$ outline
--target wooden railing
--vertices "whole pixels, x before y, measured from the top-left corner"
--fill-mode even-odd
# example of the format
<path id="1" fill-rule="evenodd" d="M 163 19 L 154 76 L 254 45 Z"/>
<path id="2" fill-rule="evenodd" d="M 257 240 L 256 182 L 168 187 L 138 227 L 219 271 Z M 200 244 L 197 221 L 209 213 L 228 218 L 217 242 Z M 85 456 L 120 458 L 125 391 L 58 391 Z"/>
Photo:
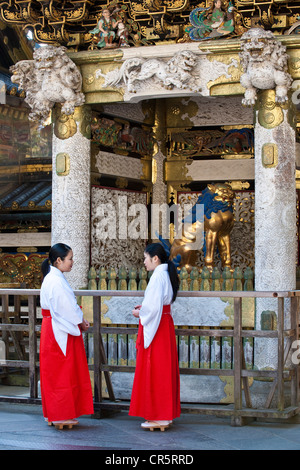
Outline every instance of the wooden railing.
<path id="1" fill-rule="evenodd" d="M 179 292 L 178 297 L 226 297 L 234 299 L 234 325 L 232 330 L 216 329 L 197 329 L 176 328 L 176 335 L 198 336 L 233 337 L 234 360 L 232 369 L 180 368 L 181 374 L 233 377 L 234 398 L 232 406 L 191 404 L 182 404 L 182 411 L 215 415 L 230 416 L 233 424 L 240 425 L 245 418 L 269 417 L 278 418 L 286 418 L 296 414 L 300 411 L 298 404 L 298 389 L 299 385 L 298 366 L 287 360 L 294 343 L 299 337 L 299 301 L 300 291 L 274 292 L 236 292 L 216 291 L 205 292 L 196 291 L 192 292 Z M 17 368 L 29 370 L 29 398 L 0 396 L 0 401 L 24 401 L 30 403 L 40 403 L 38 396 L 38 376 L 39 369 L 37 340 L 41 327 L 37 320 L 37 301 L 40 290 L 12 289 L 0 289 L 2 305 L 0 329 L 3 341 L 7 344 L 9 335 L 19 359 L 10 360 L 6 358 L 0 361 L 0 368 Z M 93 345 L 94 353 L 92 369 L 94 374 L 94 401 L 96 410 L 114 409 L 115 410 L 128 409 L 129 403 L 124 401 L 116 400 L 109 372 L 134 372 L 135 367 L 128 365 L 109 365 L 107 359 L 102 339 L 102 334 L 137 334 L 137 328 L 103 326 L 101 322 L 101 297 L 143 297 L 143 291 L 79 290 L 74 293 L 78 296 L 93 296 L 93 323 L 89 331 L 93 336 Z M 250 330 L 242 328 L 242 301 L 245 297 L 256 298 L 270 298 L 277 299 L 277 330 Z M 271 370 L 246 369 L 242 341 L 246 338 L 277 338 L 277 367 Z M 272 384 L 264 407 L 259 409 L 252 408 L 249 381 L 250 377 L 271 379 Z M 20 298 L 27 298 L 28 312 L 28 320 L 20 319 L 20 309 L 15 309 L 13 323 L 10 319 L 9 303 L 20 306 Z M 28 338 L 28 361 L 18 339 L 19 332 L 24 332 Z M 285 302 L 288 298 L 290 302 L 290 329 L 284 329 L 285 312 Z M 108 399 L 102 397 L 102 383 L 104 377 L 108 392 Z M 288 383 L 290 387 L 289 406 L 285 405 L 286 398 L 285 387 Z M 270 408 L 274 397 L 277 388 L 276 407 Z M 244 391 L 244 400 L 241 398 Z"/>

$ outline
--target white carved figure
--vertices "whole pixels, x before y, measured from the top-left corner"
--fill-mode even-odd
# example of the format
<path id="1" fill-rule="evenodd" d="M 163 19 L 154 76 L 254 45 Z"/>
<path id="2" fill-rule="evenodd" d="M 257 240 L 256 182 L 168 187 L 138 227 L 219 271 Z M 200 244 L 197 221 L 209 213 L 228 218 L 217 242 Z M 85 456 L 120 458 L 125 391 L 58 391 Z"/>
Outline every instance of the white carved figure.
<path id="1" fill-rule="evenodd" d="M 75 106 L 83 105 L 85 100 L 83 92 L 81 94 L 82 78 L 80 72 L 72 61 L 65 52 L 67 48 L 61 47 L 48 46 L 38 48 L 33 54 L 33 60 L 24 60 L 19 62 L 9 69 L 13 74 L 11 81 L 18 84 L 26 92 L 26 96 L 25 100 L 31 108 L 31 112 L 29 115 L 29 120 L 43 122 L 48 116 L 55 103 L 63 103 L 62 110 L 64 114 L 69 115 L 73 113 Z"/>
<path id="2" fill-rule="evenodd" d="M 276 95 L 276 102 L 281 103 L 285 103 L 288 99 L 288 91 L 292 83 L 292 79 L 287 70 L 287 60 L 286 47 L 282 45 L 280 41 L 276 39 L 272 32 L 263 30 L 262 28 L 252 28 L 241 36 L 241 52 L 240 54 L 241 64 L 245 72 L 241 77 L 240 82 L 242 86 L 246 89 L 242 103 L 243 105 L 250 106 L 254 105 L 257 97 L 257 90 L 275 89 Z"/>
<path id="3" fill-rule="evenodd" d="M 126 84 L 128 92 L 136 93 L 136 81 L 145 86 L 145 81 L 152 78 L 156 79 L 162 86 L 168 89 L 172 89 L 176 87 L 180 89 L 184 89 L 188 88 L 194 91 L 199 91 L 196 86 L 192 75 L 192 71 L 197 62 L 196 55 L 190 51 L 182 51 L 175 54 L 169 61 L 165 62 L 159 59 L 152 59 L 132 58 L 125 60 L 120 69 L 110 72 L 104 76 L 99 69 L 96 75 L 105 77 L 104 87 L 113 86 L 120 86 Z"/>

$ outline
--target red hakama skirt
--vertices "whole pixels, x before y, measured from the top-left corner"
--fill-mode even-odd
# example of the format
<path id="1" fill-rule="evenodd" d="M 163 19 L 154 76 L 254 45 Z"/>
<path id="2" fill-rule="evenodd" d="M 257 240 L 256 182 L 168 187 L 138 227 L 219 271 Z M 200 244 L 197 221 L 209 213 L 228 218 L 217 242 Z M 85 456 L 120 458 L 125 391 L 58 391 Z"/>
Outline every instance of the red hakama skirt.
<path id="1" fill-rule="evenodd" d="M 143 327 L 140 322 L 136 344 L 137 352 L 136 367 L 129 412 L 129 415 L 142 417 L 147 420 L 172 420 L 180 416 L 180 382 L 177 350 L 173 319 L 170 313 L 170 306 L 164 306 L 160 324 L 153 340 L 148 348 L 144 349 Z"/>
<path id="2" fill-rule="evenodd" d="M 40 374 L 42 405 L 44 417 L 51 421 L 56 421 L 72 419 L 76 418 L 80 416 L 94 413 L 91 384 L 82 335 L 76 336 L 68 335 L 66 357 L 63 353 L 55 339 L 53 332 L 50 311 L 42 309 L 43 318 L 42 325 L 40 343 Z"/>

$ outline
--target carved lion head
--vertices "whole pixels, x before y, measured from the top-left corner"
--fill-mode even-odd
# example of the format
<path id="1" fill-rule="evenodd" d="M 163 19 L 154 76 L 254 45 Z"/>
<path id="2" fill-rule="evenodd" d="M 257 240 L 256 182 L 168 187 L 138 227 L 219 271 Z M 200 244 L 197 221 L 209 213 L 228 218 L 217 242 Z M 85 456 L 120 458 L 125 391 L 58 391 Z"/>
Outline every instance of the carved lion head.
<path id="1" fill-rule="evenodd" d="M 69 60 L 65 53 L 66 48 L 62 46 L 58 47 L 47 45 L 48 46 L 38 48 L 33 54 L 33 58 L 35 62 L 35 69 L 46 69 L 53 68 L 53 66 L 62 65 L 65 60 Z M 63 58 L 67 57 L 67 59 Z"/>
<path id="2" fill-rule="evenodd" d="M 234 192 L 231 187 L 230 185 L 223 183 L 217 183 L 215 184 L 208 184 L 207 187 L 210 192 L 210 193 L 215 194 L 214 200 L 222 202 L 228 204 L 226 205 L 231 205 L 233 201 L 234 197 Z"/>
<path id="3" fill-rule="evenodd" d="M 240 40 L 241 42 L 241 49 L 240 58 L 242 67 L 246 70 L 250 62 L 258 62 L 262 63 L 267 61 L 271 63 L 274 68 L 282 70 L 287 67 L 287 60 L 286 47 L 282 45 L 280 41 L 276 39 L 274 35 L 271 31 L 267 31 L 261 28 L 251 28 L 250 30 L 243 34 Z"/>
<path id="4" fill-rule="evenodd" d="M 168 62 L 168 67 L 170 72 L 175 73 L 180 70 L 191 71 L 192 69 L 196 64 L 196 57 L 194 53 L 190 51 L 181 51 L 173 56 Z"/>

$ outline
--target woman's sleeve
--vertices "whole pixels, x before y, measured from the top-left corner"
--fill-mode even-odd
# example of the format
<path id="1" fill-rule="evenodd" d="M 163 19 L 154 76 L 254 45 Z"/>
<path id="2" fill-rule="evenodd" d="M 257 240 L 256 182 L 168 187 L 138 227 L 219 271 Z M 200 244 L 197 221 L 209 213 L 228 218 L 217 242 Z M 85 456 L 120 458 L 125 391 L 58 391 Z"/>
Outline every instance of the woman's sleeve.
<path id="1" fill-rule="evenodd" d="M 143 326 L 144 336 L 144 347 L 147 348 L 151 343 L 154 337 L 160 323 L 163 307 L 163 283 L 159 276 L 152 275 L 149 283 L 146 289 L 144 298 L 140 312 L 140 321 Z"/>
<path id="2" fill-rule="evenodd" d="M 65 332 L 75 336 L 79 336 L 81 332 L 78 326 L 78 324 L 82 323 L 83 315 L 81 310 L 77 303 L 75 296 L 72 291 L 68 289 L 61 283 L 57 283 L 50 294 L 49 297 L 51 316 L 54 321 L 59 329 Z"/>

